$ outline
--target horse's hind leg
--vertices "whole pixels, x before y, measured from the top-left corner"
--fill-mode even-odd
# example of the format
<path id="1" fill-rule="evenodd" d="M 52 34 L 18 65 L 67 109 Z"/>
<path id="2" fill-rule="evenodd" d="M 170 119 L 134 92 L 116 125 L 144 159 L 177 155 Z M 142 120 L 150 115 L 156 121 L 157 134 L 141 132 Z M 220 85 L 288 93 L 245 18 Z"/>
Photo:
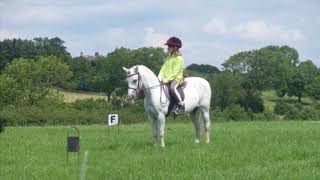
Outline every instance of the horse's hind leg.
<path id="1" fill-rule="evenodd" d="M 210 141 L 210 128 L 211 124 L 210 117 L 209 109 L 207 108 L 201 108 L 201 113 L 203 118 L 205 130 L 205 142 L 208 144 Z"/>
<path id="2" fill-rule="evenodd" d="M 194 124 L 196 133 L 195 134 L 195 143 L 200 143 L 200 120 L 198 110 L 198 108 L 197 108 L 191 112 L 190 115 Z"/>

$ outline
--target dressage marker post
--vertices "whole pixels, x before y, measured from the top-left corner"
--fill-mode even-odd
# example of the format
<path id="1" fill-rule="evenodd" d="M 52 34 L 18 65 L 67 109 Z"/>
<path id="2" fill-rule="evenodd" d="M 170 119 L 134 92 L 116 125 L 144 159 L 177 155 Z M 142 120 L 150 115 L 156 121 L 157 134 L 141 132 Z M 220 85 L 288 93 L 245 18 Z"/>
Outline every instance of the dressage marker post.
<path id="1" fill-rule="evenodd" d="M 109 114 L 107 120 L 108 130 L 108 134 L 109 136 L 110 127 L 115 126 L 117 125 L 118 129 L 118 136 L 119 134 L 119 130 L 120 120 L 118 114 Z"/>
<path id="2" fill-rule="evenodd" d="M 80 140 L 80 133 L 78 128 L 74 127 L 68 127 L 67 132 L 67 163 L 68 161 L 68 155 L 70 151 L 70 153 L 74 152 L 78 153 L 78 166 L 79 164 L 79 156 L 80 144 L 79 146 Z M 77 136 L 70 136 L 69 133 L 71 129 L 75 129 L 77 133 Z"/>

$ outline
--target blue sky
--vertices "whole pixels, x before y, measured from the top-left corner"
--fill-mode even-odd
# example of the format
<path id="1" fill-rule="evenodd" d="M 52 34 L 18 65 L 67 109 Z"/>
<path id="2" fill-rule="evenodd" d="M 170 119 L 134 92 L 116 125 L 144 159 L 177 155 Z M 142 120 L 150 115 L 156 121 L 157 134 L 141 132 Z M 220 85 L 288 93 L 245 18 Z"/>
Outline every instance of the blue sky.
<path id="1" fill-rule="evenodd" d="M 137 0 L 71 0 L 67 1 L 61 0 L 44 0 L 40 1 L 30 0 L 1 0 L 0 5 L 0 40 L 7 38 L 16 38 L 51 37 L 58 36 L 64 40 L 69 52 L 74 56 L 78 56 L 82 52 L 93 55 L 95 51 L 104 54 L 112 51 L 117 47 L 138 48 L 146 46 L 163 47 L 164 42 L 171 36 L 178 36 L 183 42 L 182 52 L 187 66 L 192 63 L 203 64 L 210 64 L 219 67 L 224 61 L 237 52 L 260 48 L 267 45 L 288 45 L 297 49 L 301 60 L 310 59 L 320 67 L 320 33 L 320 1 L 316 0 L 303 1 L 293 0 L 275 0 L 261 1 L 245 0 L 239 1 L 215 0 L 187 0 L 181 1 L 163 0 L 159 1 Z"/>

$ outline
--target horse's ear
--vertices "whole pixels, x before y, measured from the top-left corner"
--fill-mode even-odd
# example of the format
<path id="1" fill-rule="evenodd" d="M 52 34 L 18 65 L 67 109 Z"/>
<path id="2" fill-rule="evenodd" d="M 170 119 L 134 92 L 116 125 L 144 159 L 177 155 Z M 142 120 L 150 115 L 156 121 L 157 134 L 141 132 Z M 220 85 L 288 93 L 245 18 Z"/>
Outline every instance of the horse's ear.
<path id="1" fill-rule="evenodd" d="M 130 70 L 125 67 L 122 67 L 125 72 L 128 73 L 129 71 Z"/>
<path id="2" fill-rule="evenodd" d="M 138 67 L 137 65 L 134 69 L 135 73 L 138 73 Z"/>

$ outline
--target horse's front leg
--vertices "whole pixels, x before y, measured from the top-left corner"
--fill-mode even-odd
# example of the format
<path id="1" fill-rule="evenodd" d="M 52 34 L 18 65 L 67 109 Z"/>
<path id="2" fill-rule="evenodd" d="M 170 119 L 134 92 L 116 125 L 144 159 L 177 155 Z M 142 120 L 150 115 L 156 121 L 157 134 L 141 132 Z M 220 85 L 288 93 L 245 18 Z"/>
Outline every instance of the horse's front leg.
<path id="1" fill-rule="evenodd" d="M 165 147 L 164 137 L 165 131 L 165 117 L 161 112 L 158 116 L 160 134 L 159 133 L 160 137 L 160 145 L 161 147 Z"/>
<path id="2" fill-rule="evenodd" d="M 149 114 L 148 116 L 148 120 L 149 119 L 152 125 L 153 131 L 153 137 L 154 145 L 157 145 L 158 141 L 158 125 L 157 120 L 156 118 L 152 118 Z"/>

